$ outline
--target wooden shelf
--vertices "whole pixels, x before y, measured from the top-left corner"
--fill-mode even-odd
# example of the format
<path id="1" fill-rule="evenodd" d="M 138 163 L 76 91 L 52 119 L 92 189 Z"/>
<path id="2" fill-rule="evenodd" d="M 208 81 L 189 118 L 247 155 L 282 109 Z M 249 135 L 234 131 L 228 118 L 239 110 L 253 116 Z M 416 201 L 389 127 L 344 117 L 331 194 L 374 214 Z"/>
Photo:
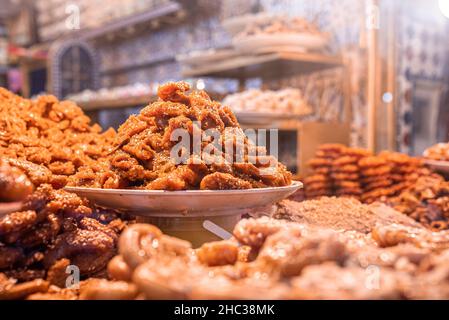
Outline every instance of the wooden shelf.
<path id="1" fill-rule="evenodd" d="M 278 52 L 269 54 L 257 55 L 244 55 L 231 59 L 209 65 L 205 65 L 194 69 L 184 69 L 182 73 L 184 77 L 214 77 L 223 78 L 244 79 L 260 77 L 265 78 L 273 78 L 303 73 L 308 73 L 336 67 L 343 66 L 341 58 L 336 56 L 331 56 L 314 53 L 298 53 Z"/>
<path id="2" fill-rule="evenodd" d="M 98 100 L 94 100 L 86 102 L 76 102 L 82 109 L 86 111 L 90 111 L 106 109 L 115 109 L 132 107 L 145 106 L 157 100 L 159 98 L 155 95 L 144 95 L 140 96 L 132 97 L 116 99 Z M 210 97 L 215 100 L 220 100 L 225 96 L 222 94 L 214 93 L 210 93 Z"/>
<path id="3" fill-rule="evenodd" d="M 167 55 L 169 56 L 165 56 L 145 61 L 132 64 L 118 67 L 101 70 L 100 73 L 101 76 L 114 74 L 132 71 L 133 70 L 137 70 L 151 67 L 152 66 L 167 63 L 174 62 L 176 61 L 174 56 Z"/>
<path id="4" fill-rule="evenodd" d="M 157 99 L 156 95 L 146 95 L 142 96 L 118 99 L 98 100 L 86 102 L 76 102 L 83 110 L 88 111 L 104 109 L 112 109 L 132 107 L 140 106 L 144 106 Z"/>
<path id="5" fill-rule="evenodd" d="M 242 127 L 247 128 L 275 128 L 280 129 L 291 130 L 295 129 L 297 125 L 303 121 L 307 116 L 303 116 L 294 114 L 270 113 L 244 112 L 234 112 L 238 120 Z"/>
<path id="6" fill-rule="evenodd" d="M 149 9 L 141 13 L 122 18 L 99 27 L 83 30 L 81 30 L 78 35 L 73 33 L 67 34 L 71 37 L 75 37 L 79 38 L 83 40 L 91 40 L 103 37 L 110 34 L 116 33 L 120 31 L 125 30 L 130 27 L 134 27 L 138 25 L 144 24 L 157 19 L 172 15 L 181 11 L 182 7 L 179 3 L 175 2 L 168 2 L 168 3 L 155 8 Z"/>

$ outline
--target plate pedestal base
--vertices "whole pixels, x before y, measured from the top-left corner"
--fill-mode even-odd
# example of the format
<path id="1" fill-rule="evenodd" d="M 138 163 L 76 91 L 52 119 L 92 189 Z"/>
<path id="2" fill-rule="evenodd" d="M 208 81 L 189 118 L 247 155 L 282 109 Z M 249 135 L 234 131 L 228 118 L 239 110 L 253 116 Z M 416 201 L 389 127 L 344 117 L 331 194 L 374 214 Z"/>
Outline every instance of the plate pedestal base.
<path id="1" fill-rule="evenodd" d="M 149 216 L 136 216 L 137 222 L 153 224 L 162 230 L 165 234 L 189 241 L 194 248 L 201 246 L 204 242 L 217 241 L 222 240 L 221 238 L 204 228 L 203 223 L 207 220 L 215 224 L 229 232 L 232 233 L 233 229 L 236 224 L 242 217 L 242 212 L 237 212 L 239 211 L 225 215 L 206 215 L 198 215 L 186 217 L 171 217 L 163 216 L 165 217 Z"/>

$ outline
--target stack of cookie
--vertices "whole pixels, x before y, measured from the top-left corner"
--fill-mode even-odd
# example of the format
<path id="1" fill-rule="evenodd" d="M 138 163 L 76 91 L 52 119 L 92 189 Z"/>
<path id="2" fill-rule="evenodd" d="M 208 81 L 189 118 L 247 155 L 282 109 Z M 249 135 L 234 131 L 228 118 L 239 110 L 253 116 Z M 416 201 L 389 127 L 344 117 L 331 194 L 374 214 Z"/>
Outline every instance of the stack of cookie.
<path id="1" fill-rule="evenodd" d="M 393 193 L 392 189 L 393 181 L 391 177 L 392 170 L 392 166 L 385 158 L 378 156 L 369 156 L 361 159 L 358 163 L 361 173 L 361 181 L 363 188 L 363 193 L 361 200 L 366 203 L 371 203 L 382 198 L 383 197 L 392 195 Z"/>
<path id="2" fill-rule="evenodd" d="M 358 162 L 363 158 L 370 155 L 370 154 L 366 149 L 350 148 L 345 147 L 341 151 L 339 157 L 335 158 L 333 162 L 331 177 L 332 178 L 335 191 L 335 195 L 340 196 L 353 197 L 360 200 L 363 190 L 360 181 L 360 172 Z"/>
<path id="3" fill-rule="evenodd" d="M 326 144 L 320 146 L 314 158 L 309 163 L 313 170 L 313 174 L 305 179 L 305 198 L 314 198 L 322 196 L 344 196 L 356 198 L 366 203 L 371 203 L 375 201 L 383 201 L 398 195 L 405 190 L 414 186 L 419 178 L 432 175 L 431 171 L 424 167 L 423 160 L 396 152 L 384 151 L 375 156 L 366 149 L 351 148 L 338 144 Z"/>
<path id="4" fill-rule="evenodd" d="M 416 183 L 416 182 L 420 176 L 425 176 L 430 174 L 430 171 L 424 167 L 423 163 L 420 159 L 411 157 L 405 154 L 394 152 L 384 151 L 379 154 L 379 157 L 385 159 L 391 167 L 391 173 L 390 178 L 392 182 L 391 191 L 391 196 L 397 195 L 404 190 Z"/>
<path id="5" fill-rule="evenodd" d="M 312 169 L 312 174 L 304 179 L 304 185 L 305 195 L 307 199 L 317 198 L 323 196 L 331 196 L 334 194 L 333 183 L 330 175 L 333 162 L 338 156 L 339 158 L 341 152 L 345 147 L 339 144 L 322 144 L 315 153 L 315 158 L 311 159 L 308 164 Z"/>

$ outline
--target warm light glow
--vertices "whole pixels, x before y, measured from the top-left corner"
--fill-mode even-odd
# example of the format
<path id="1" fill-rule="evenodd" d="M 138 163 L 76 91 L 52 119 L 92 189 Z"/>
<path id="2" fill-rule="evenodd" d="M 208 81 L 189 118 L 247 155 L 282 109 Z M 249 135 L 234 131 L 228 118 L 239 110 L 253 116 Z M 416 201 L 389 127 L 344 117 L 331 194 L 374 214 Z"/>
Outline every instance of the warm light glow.
<path id="1" fill-rule="evenodd" d="M 196 88 L 199 90 L 204 90 L 205 88 L 205 82 L 201 79 L 199 79 L 196 84 Z"/>
<path id="2" fill-rule="evenodd" d="M 447 18 L 449 18 L 449 0 L 438 0 L 439 8 L 442 14 Z"/>
<path id="3" fill-rule="evenodd" d="M 385 92 L 382 97 L 383 102 L 386 103 L 391 103 L 393 101 L 393 97 L 392 93 L 388 92 Z"/>

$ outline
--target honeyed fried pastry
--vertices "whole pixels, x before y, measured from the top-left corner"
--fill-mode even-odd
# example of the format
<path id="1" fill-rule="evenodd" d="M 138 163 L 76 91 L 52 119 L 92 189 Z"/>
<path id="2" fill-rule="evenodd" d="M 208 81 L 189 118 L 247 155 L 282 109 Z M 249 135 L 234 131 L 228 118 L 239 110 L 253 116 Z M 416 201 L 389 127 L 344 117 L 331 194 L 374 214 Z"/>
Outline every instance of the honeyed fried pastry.
<path id="1" fill-rule="evenodd" d="M 356 173 L 341 173 L 335 172 L 331 174 L 331 178 L 332 178 L 335 180 L 355 181 L 358 181 L 360 176 Z"/>
<path id="2" fill-rule="evenodd" d="M 242 244 L 250 246 L 256 248 L 260 248 L 263 244 L 268 236 L 272 235 L 280 230 L 286 225 L 286 221 L 270 219 L 265 217 L 258 219 L 245 219 L 238 222 L 233 231 L 234 237 Z"/>
<path id="3" fill-rule="evenodd" d="M 395 173 L 396 174 L 390 174 L 389 177 L 392 181 L 397 182 L 401 182 L 407 179 L 408 178 L 403 176 L 403 175 Z"/>
<path id="4" fill-rule="evenodd" d="M 110 259 L 114 256 L 118 236 L 116 232 L 110 228 L 101 224 L 96 220 L 88 218 L 83 218 L 79 224 L 79 228 L 73 231 L 64 233 L 60 235 L 55 239 L 54 244 L 48 251 L 44 259 L 44 264 L 49 267 L 62 258 L 66 258 L 70 259 L 72 263 L 78 267 L 81 273 L 86 276 L 92 275 L 105 268 Z"/>
<path id="5" fill-rule="evenodd" d="M 366 206 L 353 199 L 323 198 L 319 200 L 302 202 L 284 201 L 279 207 L 280 215 L 302 223 L 265 218 L 241 220 L 234 228 L 234 239 L 208 243 L 198 250 L 185 250 L 185 245 L 167 248 L 163 233 L 155 234 L 153 225 L 134 225 L 122 235 L 127 241 L 120 240 L 119 251 L 133 253 L 122 262 L 133 265 L 132 279 L 120 282 L 103 280 L 97 285 L 81 286 L 80 291 L 82 297 L 102 299 L 111 298 L 177 299 L 270 298 L 288 298 L 327 297 L 331 299 L 339 298 L 343 294 L 345 298 L 400 298 L 409 297 L 405 290 L 412 290 L 419 282 L 419 288 L 435 288 L 435 279 L 415 278 L 422 274 L 429 275 L 447 262 L 447 256 L 438 257 L 439 252 L 445 253 L 449 245 L 449 236 L 443 231 L 440 236 L 425 230 L 409 218 L 385 206 Z M 245 247 L 246 258 L 239 260 L 238 247 Z M 369 277 L 372 271 L 381 273 L 381 279 Z M 442 272 L 439 278 L 440 282 L 446 282 L 447 272 Z M 394 221 L 400 221 L 402 225 L 395 226 Z M 84 293 L 88 287 L 91 295 Z M 449 296 L 448 290 L 442 297 Z M 326 282 L 323 286 L 323 276 Z"/>
<path id="6" fill-rule="evenodd" d="M 351 181 L 342 180 L 338 180 L 334 182 L 337 187 L 342 188 L 350 188 L 348 189 L 356 188 L 360 188 L 360 184 L 359 182 Z"/>
<path id="7" fill-rule="evenodd" d="M 215 172 L 215 173 L 210 174 L 203 178 L 200 184 L 200 189 L 205 190 L 205 189 L 214 190 L 240 189 L 247 189 L 251 188 L 251 183 L 247 181 L 235 177 L 230 174 L 226 173 Z"/>
<path id="8" fill-rule="evenodd" d="M 336 193 L 338 195 L 361 195 L 363 192 L 364 191 L 360 188 L 354 187 L 356 188 L 342 188 L 337 190 Z"/>
<path id="9" fill-rule="evenodd" d="M 111 129 L 103 133 L 98 125 L 90 125 L 90 120 L 77 105 L 68 101 L 58 101 L 54 96 L 42 96 L 33 101 L 22 98 L 0 87 L 0 112 L 3 116 L 0 120 L 0 155 L 19 161 L 26 161 L 34 164 L 38 168 L 16 166 L 25 172 L 33 184 L 37 186 L 41 183 L 51 183 L 55 186 L 63 186 L 67 181 L 62 178 L 71 175 L 81 166 L 90 164 L 107 155 L 110 150 L 116 132 Z M 53 174 L 59 176 L 53 183 L 47 176 Z M 45 168 L 49 173 L 44 172 L 41 168 Z"/>
<path id="10" fill-rule="evenodd" d="M 15 167 L 23 171 L 27 176 L 32 183 L 36 186 L 43 184 L 52 182 L 52 174 L 50 170 L 44 166 L 38 165 L 26 160 L 11 158 L 5 158 L 7 162 L 8 162 L 10 166 Z"/>
<path id="11" fill-rule="evenodd" d="M 387 174 L 383 174 L 385 175 L 373 176 L 362 176 L 360 180 L 361 184 L 365 185 L 368 184 L 374 183 L 380 181 L 386 180 L 390 180 L 391 175 Z"/>
<path id="12" fill-rule="evenodd" d="M 390 190 L 394 193 L 396 193 L 404 190 L 411 186 L 410 185 L 410 184 L 404 182 L 402 183 L 393 184 L 390 188 Z"/>
<path id="13" fill-rule="evenodd" d="M 449 143 L 437 143 L 437 144 L 425 150 L 423 154 L 424 157 L 429 159 L 443 161 L 448 161 L 449 159 Z"/>
<path id="14" fill-rule="evenodd" d="M 313 168 L 325 166 L 329 166 L 332 164 L 332 160 L 328 159 L 320 158 L 316 158 L 309 160 L 308 165 Z"/>
<path id="15" fill-rule="evenodd" d="M 402 153 L 386 151 L 381 151 L 378 156 L 383 158 L 390 162 L 400 165 L 404 165 L 409 164 L 413 162 L 416 162 L 416 159 Z"/>
<path id="16" fill-rule="evenodd" d="M 0 280 L 0 300 L 16 300 L 23 299 L 32 294 L 42 292 L 46 292 L 50 286 L 49 282 L 41 279 L 38 279 L 22 283 L 16 284 L 13 282 L 8 282 Z M 0 273 L 0 277 L 4 277 L 4 275 Z"/>
<path id="17" fill-rule="evenodd" d="M 340 157 L 341 155 L 340 153 L 334 152 L 327 152 L 319 150 L 315 152 L 315 158 L 322 159 L 333 160 Z"/>
<path id="18" fill-rule="evenodd" d="M 314 173 L 317 174 L 322 175 L 326 175 L 332 170 L 328 167 L 316 167 L 318 168 L 314 168 Z"/>
<path id="19" fill-rule="evenodd" d="M 362 168 L 363 171 L 366 168 L 372 168 L 376 167 L 385 166 L 387 163 L 388 162 L 384 159 L 380 157 L 374 156 L 370 156 L 362 158 L 358 161 L 358 165 Z"/>
<path id="20" fill-rule="evenodd" d="M 355 173 L 359 172 L 359 170 L 358 166 L 354 165 L 343 165 L 345 166 L 334 167 L 333 170 L 334 172 L 343 173 Z"/>
<path id="21" fill-rule="evenodd" d="M 63 288 L 65 287 L 68 274 L 66 273 L 67 269 L 67 268 L 70 264 L 70 260 L 64 258 L 62 259 L 57 261 L 51 266 L 47 272 L 47 276 L 46 280 L 50 282 L 50 284 Z"/>
<path id="22" fill-rule="evenodd" d="M 131 300 L 136 298 L 138 294 L 137 288 L 134 284 L 122 281 L 109 281 L 105 279 L 90 279 L 83 286 L 80 290 L 80 300 Z"/>
<path id="23" fill-rule="evenodd" d="M 308 184 L 316 182 L 326 182 L 330 179 L 325 175 L 319 174 L 315 174 L 304 178 L 304 183 Z"/>
<path id="24" fill-rule="evenodd" d="M 303 276 L 294 278 L 292 282 L 292 290 L 289 297 L 291 299 L 315 299 L 319 300 L 336 299 L 400 299 L 403 295 L 403 291 L 400 286 L 406 281 L 401 278 L 408 279 L 406 274 L 401 277 L 386 268 L 378 269 L 382 276 L 374 289 L 374 285 L 367 280 L 367 272 L 365 268 L 355 267 L 342 267 L 334 263 L 326 263 L 319 266 L 309 266 L 304 269 Z"/>
<path id="25" fill-rule="evenodd" d="M 381 188 L 383 188 L 391 186 L 394 183 L 390 180 L 386 179 L 381 179 L 376 181 L 375 181 L 365 185 L 364 188 L 366 191 L 370 191 L 374 189 Z"/>
<path id="26" fill-rule="evenodd" d="M 447 230 L 439 232 L 433 232 L 427 229 L 406 226 L 398 224 L 392 224 L 390 225 L 378 226 L 372 230 L 372 235 L 375 241 L 382 247 L 388 247 L 395 246 L 401 243 L 410 243 L 420 248 L 429 249 L 433 251 L 441 251 L 449 248 L 449 231 Z"/>
<path id="27" fill-rule="evenodd" d="M 237 242 L 233 241 L 217 241 L 203 244 L 199 249 L 197 249 L 196 253 L 200 262 L 206 265 L 211 266 L 216 266 L 231 265 L 235 264 L 238 260 L 239 252 L 239 246 Z"/>
<path id="28" fill-rule="evenodd" d="M 417 168 L 412 166 L 398 166 L 400 167 L 395 167 L 394 171 L 399 173 L 402 174 L 410 174 L 415 172 Z"/>
<path id="29" fill-rule="evenodd" d="M 369 199 L 378 199 L 384 196 L 387 196 L 391 194 L 391 191 L 386 189 L 376 189 L 371 191 L 363 193 L 362 197 L 362 201 L 366 201 Z"/>
<path id="30" fill-rule="evenodd" d="M 421 175 L 418 173 L 417 172 L 413 172 L 413 173 L 408 174 L 404 176 L 404 180 L 407 181 L 415 182 Z"/>
<path id="31" fill-rule="evenodd" d="M 0 246 L 0 269 L 7 269 L 12 267 L 25 258 L 24 255 L 23 251 L 21 248 L 17 248 L 4 246 Z"/>
<path id="32" fill-rule="evenodd" d="M 428 168 L 422 167 L 417 169 L 416 173 L 418 173 L 420 177 L 423 176 L 430 176 L 435 174 Z"/>
<path id="33" fill-rule="evenodd" d="M 266 239 L 254 263 L 257 265 L 261 272 L 273 273 L 274 272 L 278 273 L 283 277 L 290 277 L 299 275 L 303 268 L 309 265 L 321 264 L 327 261 L 334 261 L 338 263 L 343 263 L 347 257 L 347 249 L 345 243 L 340 239 L 336 233 L 329 230 L 317 230 L 312 227 L 308 228 L 304 226 L 299 225 L 282 229 L 268 237 Z M 288 242 L 288 247 L 282 244 Z M 303 236 L 307 233 L 306 237 Z"/>
<path id="34" fill-rule="evenodd" d="M 26 300 L 76 300 L 79 298 L 79 290 L 71 288 L 64 288 L 62 289 L 54 285 L 50 285 L 47 292 L 41 292 L 32 294 L 27 296 Z M 84 281 L 81 281 L 79 286 L 83 286 Z"/>
<path id="35" fill-rule="evenodd" d="M 331 189 L 332 185 L 330 183 L 326 183 L 316 182 L 317 183 L 307 184 L 305 187 L 307 191 L 307 192 L 312 191 L 327 190 Z"/>
<path id="36" fill-rule="evenodd" d="M 315 157 L 318 158 L 330 158 L 329 154 L 330 156 L 330 154 L 324 151 L 318 150 L 315 153 Z"/>
<path id="37" fill-rule="evenodd" d="M 131 281 L 132 277 L 132 270 L 128 264 L 126 263 L 121 255 L 116 255 L 108 264 L 107 269 L 109 278 L 113 280 L 127 281 Z"/>
<path id="38" fill-rule="evenodd" d="M 333 161 L 333 166 L 341 166 L 349 164 L 353 164 L 357 163 L 358 159 L 357 157 L 351 156 L 343 156 L 338 158 Z"/>
<path id="39" fill-rule="evenodd" d="M 385 175 L 391 172 L 391 167 L 387 165 L 383 165 L 385 166 L 381 166 L 372 168 L 368 168 L 361 171 L 362 175 L 370 177 L 371 176 L 378 176 Z"/>
<path id="40" fill-rule="evenodd" d="M 20 169 L 16 167 L 10 166 L 6 160 L 0 158 L 0 201 L 20 201 L 33 192 L 34 186 L 25 173 Z"/>
<path id="41" fill-rule="evenodd" d="M 170 82 L 158 88 L 159 100 L 143 108 L 139 114 L 130 117 L 119 128 L 112 152 L 108 155 L 105 168 L 89 166 L 71 177 L 70 184 L 99 186 L 103 188 L 132 188 L 154 190 L 226 189 L 241 189 L 285 186 L 291 184 L 291 173 L 273 157 L 269 155 L 264 147 L 257 146 L 248 138 L 240 127 L 235 116 L 229 108 L 213 100 L 203 91 L 195 91 L 189 92 L 190 88 L 186 82 Z M 198 146 L 191 146 L 191 141 L 198 142 Z M 196 141 L 195 136 L 203 138 L 204 141 Z M 173 135 L 177 135 L 178 140 L 173 140 Z"/>
<path id="42" fill-rule="evenodd" d="M 334 152 L 338 153 L 345 149 L 346 148 L 344 145 L 340 144 L 335 144 L 329 143 L 327 144 L 322 144 L 318 147 L 318 151 L 319 150 L 326 152 Z"/>
<path id="43" fill-rule="evenodd" d="M 357 148 L 346 148 L 342 150 L 342 153 L 345 155 L 360 157 L 366 157 L 371 155 L 373 154 L 369 151 L 365 149 Z"/>
<path id="44" fill-rule="evenodd" d="M 7 214 L 0 219 L 0 270 L 22 282 L 46 277 L 51 284 L 64 285 L 67 277 L 66 268 L 69 264 L 76 264 L 80 270 L 82 276 L 92 275 L 104 269 L 108 261 L 115 253 L 117 236 L 123 227 L 123 222 L 117 219 L 118 215 L 113 212 L 89 207 L 89 203 L 76 195 L 62 190 L 55 190 L 49 185 L 43 184 L 38 187 L 34 193 L 27 197 L 23 204 L 23 211 Z"/>

